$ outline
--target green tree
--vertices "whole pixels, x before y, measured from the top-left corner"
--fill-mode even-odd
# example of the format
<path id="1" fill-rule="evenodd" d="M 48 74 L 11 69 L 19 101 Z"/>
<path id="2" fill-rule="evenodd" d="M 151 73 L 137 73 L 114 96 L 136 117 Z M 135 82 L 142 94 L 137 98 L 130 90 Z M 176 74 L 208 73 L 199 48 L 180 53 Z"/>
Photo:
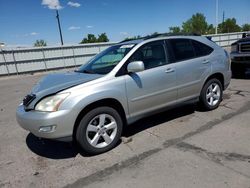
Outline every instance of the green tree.
<path id="1" fill-rule="evenodd" d="M 127 37 L 123 40 L 125 41 L 130 40 L 134 40 L 142 38 L 140 35 L 138 35 L 136 36 L 131 37 Z"/>
<path id="2" fill-rule="evenodd" d="M 177 34 L 175 33 L 180 33 L 181 32 L 181 28 L 177 26 L 173 26 L 175 27 L 169 27 L 169 32 L 172 33 Z"/>
<path id="3" fill-rule="evenodd" d="M 106 34 L 107 33 L 100 33 L 102 34 L 98 35 L 98 37 L 97 41 L 100 42 L 109 42 L 109 40 Z"/>
<path id="4" fill-rule="evenodd" d="M 97 41 L 97 39 L 95 35 L 93 34 L 88 34 L 87 37 L 83 38 L 84 39 L 80 42 L 81 44 L 88 43 L 96 43 Z"/>
<path id="5" fill-rule="evenodd" d="M 210 24 L 207 29 L 206 34 L 214 34 L 215 32 L 215 26 L 214 28 L 213 24 Z"/>
<path id="6" fill-rule="evenodd" d="M 94 34 L 88 34 L 87 37 L 83 38 L 83 39 L 80 43 L 80 44 L 89 43 L 93 43 L 104 42 L 108 42 L 109 40 L 106 34 L 107 33 L 101 33 L 100 36 L 99 34 L 97 38 Z"/>
<path id="7" fill-rule="evenodd" d="M 242 31 L 250 31 L 250 24 L 243 24 L 242 27 Z"/>
<path id="8" fill-rule="evenodd" d="M 206 17 L 201 13 L 197 13 L 193 15 L 192 16 L 192 17 L 185 22 L 183 22 L 182 26 L 183 32 L 188 33 L 207 34 L 206 33 L 206 32 L 208 28 L 208 24 L 206 20 Z"/>
<path id="9" fill-rule="evenodd" d="M 148 36 L 151 36 L 158 35 L 160 33 L 156 32 L 153 32 L 153 33 Z"/>
<path id="10" fill-rule="evenodd" d="M 222 24 L 221 22 L 218 26 L 218 32 L 221 33 L 237 32 L 240 32 L 241 30 L 241 28 L 238 24 L 237 26 L 236 19 L 234 18 L 230 18 L 226 19 Z"/>
<path id="11" fill-rule="evenodd" d="M 39 40 L 36 40 L 35 44 L 34 42 L 34 47 L 40 47 L 47 46 L 47 42 L 46 44 L 45 40 L 41 40 L 43 39 Z"/>

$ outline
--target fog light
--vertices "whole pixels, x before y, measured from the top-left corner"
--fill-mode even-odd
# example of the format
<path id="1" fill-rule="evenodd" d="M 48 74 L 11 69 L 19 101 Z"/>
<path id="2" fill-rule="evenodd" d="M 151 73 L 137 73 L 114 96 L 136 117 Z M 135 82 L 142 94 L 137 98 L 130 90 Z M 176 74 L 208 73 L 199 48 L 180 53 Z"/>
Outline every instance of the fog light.
<path id="1" fill-rule="evenodd" d="M 53 125 L 49 126 L 42 126 L 39 128 L 39 132 L 50 133 L 55 131 L 56 127 L 56 125 Z"/>

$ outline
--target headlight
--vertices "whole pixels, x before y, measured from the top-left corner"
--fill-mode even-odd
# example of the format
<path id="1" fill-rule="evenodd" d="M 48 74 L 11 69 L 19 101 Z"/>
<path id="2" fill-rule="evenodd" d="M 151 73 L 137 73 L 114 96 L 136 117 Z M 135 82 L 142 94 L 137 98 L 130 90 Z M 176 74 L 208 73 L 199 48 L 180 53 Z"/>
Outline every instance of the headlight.
<path id="1" fill-rule="evenodd" d="M 231 48 L 231 52 L 236 52 L 237 50 L 237 45 L 232 45 Z"/>
<path id="2" fill-rule="evenodd" d="M 60 105 L 66 98 L 67 97 L 68 97 L 70 93 L 61 93 L 63 94 L 58 94 L 51 96 L 47 97 L 43 99 L 35 106 L 35 110 L 40 111 L 48 112 L 52 112 L 57 111 Z"/>

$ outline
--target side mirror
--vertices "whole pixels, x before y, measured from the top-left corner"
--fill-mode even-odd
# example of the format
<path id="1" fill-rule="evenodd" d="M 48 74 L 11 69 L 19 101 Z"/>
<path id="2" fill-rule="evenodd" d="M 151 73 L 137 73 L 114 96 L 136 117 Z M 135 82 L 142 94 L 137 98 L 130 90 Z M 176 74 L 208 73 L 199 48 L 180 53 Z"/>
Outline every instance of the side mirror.
<path id="1" fill-rule="evenodd" d="M 145 70 L 144 63 L 141 61 L 133 61 L 135 62 L 130 62 L 127 67 L 127 71 L 130 73 L 133 72 L 131 73 L 140 72 L 144 70 Z"/>

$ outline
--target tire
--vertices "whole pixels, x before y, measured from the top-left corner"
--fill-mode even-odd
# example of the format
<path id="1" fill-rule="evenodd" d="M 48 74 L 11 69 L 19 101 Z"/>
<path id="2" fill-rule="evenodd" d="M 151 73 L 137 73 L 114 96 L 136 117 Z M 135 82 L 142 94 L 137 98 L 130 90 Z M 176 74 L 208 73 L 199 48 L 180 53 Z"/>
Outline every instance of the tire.
<path id="1" fill-rule="evenodd" d="M 93 155 L 103 153 L 115 147 L 119 140 L 122 134 L 123 122 L 118 112 L 114 109 L 110 107 L 99 107 L 90 111 L 85 115 L 83 117 L 80 122 L 76 132 L 76 140 L 82 150 L 88 154 Z"/>
<path id="2" fill-rule="evenodd" d="M 200 103 L 202 107 L 206 110 L 213 110 L 217 108 L 220 104 L 221 100 L 222 102 L 223 91 L 221 82 L 218 79 L 214 78 L 209 80 L 204 84 L 204 85 L 201 92 L 200 97 Z"/>

